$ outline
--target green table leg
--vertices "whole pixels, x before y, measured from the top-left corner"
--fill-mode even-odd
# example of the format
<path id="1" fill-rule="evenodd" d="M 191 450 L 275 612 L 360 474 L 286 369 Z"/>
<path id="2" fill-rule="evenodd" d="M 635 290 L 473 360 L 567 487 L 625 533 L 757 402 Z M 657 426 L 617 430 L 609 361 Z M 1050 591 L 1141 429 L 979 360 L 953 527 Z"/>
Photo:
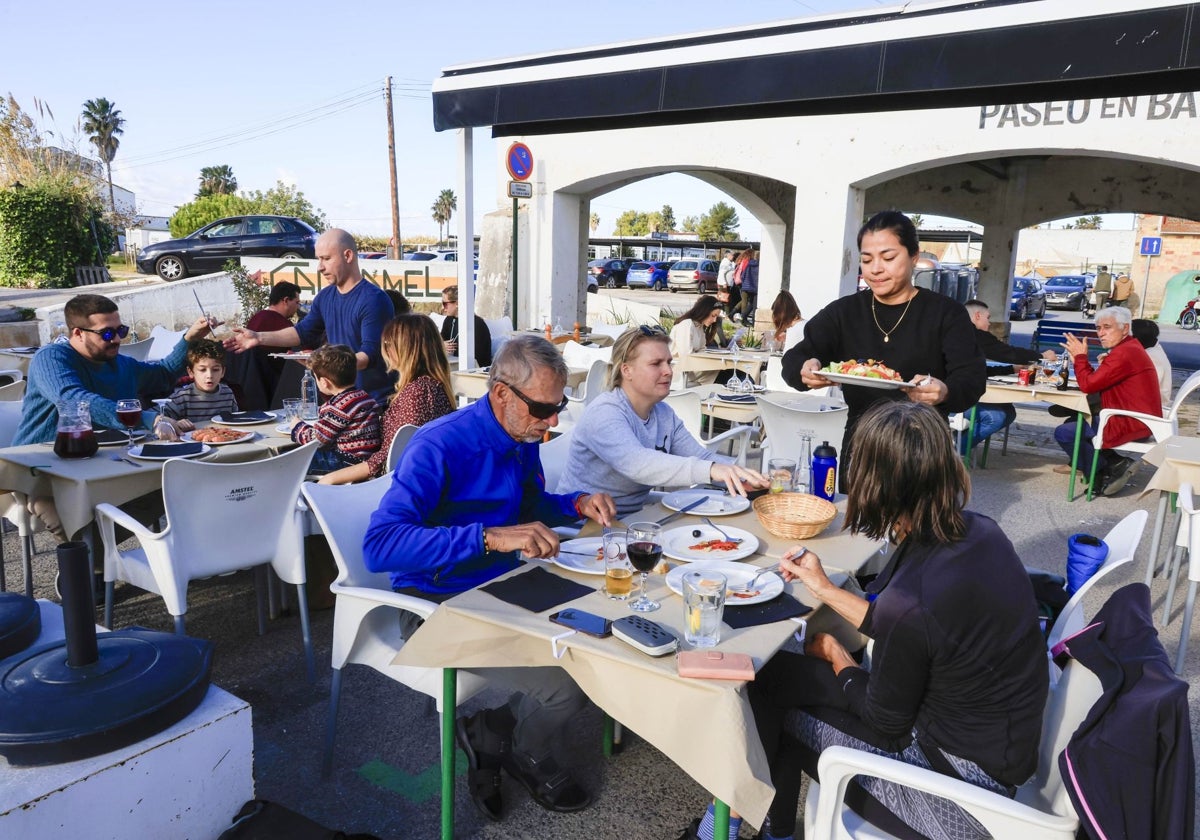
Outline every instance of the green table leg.
<path id="1" fill-rule="evenodd" d="M 714 798 L 714 839 L 719 838 L 728 838 L 730 818 L 730 809 L 728 805 L 720 800 Z"/>
<path id="2" fill-rule="evenodd" d="M 1078 460 L 1079 452 L 1082 436 L 1082 430 L 1085 419 L 1083 414 L 1079 413 L 1077 419 L 1077 423 L 1071 463 L 1071 471 L 1069 475 L 1067 500 L 1071 502 L 1075 500 L 1074 489 L 1075 476 L 1078 465 Z M 1089 479 L 1088 487 L 1086 493 L 1090 502 L 1091 496 L 1091 480 Z"/>
<path id="3" fill-rule="evenodd" d="M 603 753 L 606 758 L 611 758 L 613 754 L 614 726 L 614 721 L 612 717 L 606 714 L 604 718 L 603 743 Z"/>
<path id="4" fill-rule="evenodd" d="M 445 668 L 443 672 L 443 694 L 441 738 L 441 840 L 453 840 L 454 830 L 455 743 L 455 732 L 457 697 L 457 672 L 455 668 Z"/>

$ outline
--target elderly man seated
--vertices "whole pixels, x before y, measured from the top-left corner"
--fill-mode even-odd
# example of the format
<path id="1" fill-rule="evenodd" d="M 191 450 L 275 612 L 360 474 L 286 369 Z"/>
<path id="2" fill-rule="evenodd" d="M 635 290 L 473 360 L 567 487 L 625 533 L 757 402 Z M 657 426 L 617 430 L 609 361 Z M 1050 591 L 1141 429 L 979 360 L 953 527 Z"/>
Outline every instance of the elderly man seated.
<path id="1" fill-rule="evenodd" d="M 566 405 L 567 368 L 555 346 L 539 336 L 522 335 L 506 341 L 491 364 L 488 393 L 483 399 L 423 426 L 412 438 L 364 537 L 364 560 L 370 571 L 388 571 L 395 591 L 441 602 L 514 569 L 526 558 L 552 558 L 558 553 L 558 537 L 550 527 L 589 517 L 607 526 L 616 515 L 613 500 L 605 494 L 550 495 L 546 490 L 537 446 Z M 523 784 L 540 806 L 555 811 L 578 811 L 591 800 L 566 769 L 559 766 L 552 751 L 585 703 L 585 697 L 566 672 L 556 667 L 489 669 L 487 676 L 519 690 L 506 707 L 484 710 L 457 723 L 456 735 L 469 760 L 468 784 L 475 806 L 491 820 L 501 817 L 500 767 Z M 401 625 L 405 636 L 415 631 L 420 621 L 415 616 Z"/>
<path id="2" fill-rule="evenodd" d="M 1083 393 L 1100 395 L 1101 408 L 1130 410 L 1161 417 L 1161 404 L 1157 374 L 1153 363 L 1142 346 L 1131 334 L 1131 311 L 1119 305 L 1099 310 L 1096 317 L 1096 326 L 1100 342 L 1107 352 L 1096 369 L 1088 360 L 1086 341 L 1067 333 L 1064 345 L 1072 358 L 1077 381 Z M 1133 459 L 1119 455 L 1114 450 L 1125 443 L 1149 439 L 1151 432 L 1145 424 L 1133 418 L 1116 415 L 1106 424 L 1103 449 L 1099 450 L 1093 491 L 1106 496 L 1114 495 L 1125 485 L 1133 471 Z M 1098 421 L 1097 415 L 1092 424 L 1084 425 L 1079 454 L 1082 468 L 1090 469 L 1094 451 L 1092 441 Z M 1055 439 L 1069 456 L 1073 449 L 1078 418 L 1062 423 L 1055 431 Z"/>

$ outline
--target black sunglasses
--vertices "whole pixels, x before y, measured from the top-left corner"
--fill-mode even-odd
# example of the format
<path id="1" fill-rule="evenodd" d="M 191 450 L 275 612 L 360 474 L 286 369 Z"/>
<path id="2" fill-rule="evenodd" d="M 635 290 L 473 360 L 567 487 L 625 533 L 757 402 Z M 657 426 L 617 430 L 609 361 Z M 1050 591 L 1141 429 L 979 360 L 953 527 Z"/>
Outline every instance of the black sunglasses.
<path id="1" fill-rule="evenodd" d="M 550 418 L 566 409 L 570 400 L 565 396 L 558 404 L 540 402 L 532 400 L 511 384 L 503 383 L 520 399 L 525 403 L 531 415 L 536 419 L 545 420 Z"/>
<path id="2" fill-rule="evenodd" d="M 82 331 L 92 333 L 97 335 L 105 342 L 112 342 L 115 337 L 123 340 L 129 335 L 130 329 L 127 325 L 121 325 L 116 328 L 106 328 L 99 330 L 88 328 L 77 328 Z"/>
<path id="3" fill-rule="evenodd" d="M 667 335 L 667 334 L 664 328 L 660 326 L 654 326 L 640 325 L 639 329 L 642 335 L 648 337 L 660 335 Z"/>

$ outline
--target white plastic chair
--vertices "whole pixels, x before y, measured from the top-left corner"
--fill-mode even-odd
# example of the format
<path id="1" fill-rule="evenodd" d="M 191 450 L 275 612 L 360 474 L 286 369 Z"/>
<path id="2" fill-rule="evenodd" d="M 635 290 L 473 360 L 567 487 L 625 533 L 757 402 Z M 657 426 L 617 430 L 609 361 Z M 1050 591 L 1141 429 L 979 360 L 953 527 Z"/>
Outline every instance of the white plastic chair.
<path id="1" fill-rule="evenodd" d="M 350 664 L 367 665 L 387 677 L 433 698 L 440 711 L 443 695 L 443 677 L 441 669 L 394 665 L 393 660 L 405 642 L 400 635 L 399 613 L 405 610 L 427 619 L 437 607 L 436 603 L 392 591 L 388 573 L 369 573 L 364 564 L 362 550 L 363 537 L 370 519 L 392 480 L 389 475 L 367 482 L 341 486 L 306 483 L 301 492 L 327 538 L 338 569 L 338 576 L 330 588 L 336 597 L 332 641 L 332 677 L 324 760 L 325 773 L 331 771 L 343 667 Z M 460 670 L 457 677 L 457 701 L 460 705 L 482 689 L 485 680 Z"/>
<path id="2" fill-rule="evenodd" d="M 0 369 L 0 379 L 7 379 L 11 380 L 10 383 L 22 380 L 26 377 L 20 369 Z"/>
<path id="3" fill-rule="evenodd" d="M 507 318 L 501 318 L 497 319 L 485 318 L 484 320 L 488 327 L 492 343 L 492 352 L 493 358 L 503 344 L 512 335 L 512 321 Z"/>
<path id="4" fill-rule="evenodd" d="M 549 441 L 541 444 L 539 448 L 539 455 L 545 481 L 545 486 L 548 492 L 554 493 L 566 463 L 573 431 L 568 428 Z"/>
<path id="5" fill-rule="evenodd" d="M 139 361 L 145 361 L 155 342 L 154 338 L 149 338 L 139 341 L 122 342 L 119 348 L 119 353 Z"/>
<path id="6" fill-rule="evenodd" d="M 5 385 L 0 386 L 0 401 L 6 402 L 22 401 L 27 387 L 27 380 L 21 379 Z"/>
<path id="7" fill-rule="evenodd" d="M 601 359 L 597 359 L 590 364 L 587 376 L 581 388 L 577 392 L 566 395 L 572 404 L 577 404 L 582 408 L 589 404 L 604 391 L 609 368 L 609 363 Z"/>
<path id="8" fill-rule="evenodd" d="M 184 634 L 188 582 L 240 570 L 270 564 L 281 580 L 297 587 L 306 662 L 310 681 L 314 679 L 314 664 L 305 589 L 306 575 L 298 499 L 300 486 L 317 445 L 315 441 L 270 459 L 241 463 L 210 463 L 176 458 L 163 463 L 162 489 L 167 525 L 157 534 L 117 507 L 106 503 L 96 506 L 96 519 L 104 549 L 105 608 L 104 625 L 111 628 L 114 583 L 119 579 L 162 596 L 179 634 Z M 114 526 L 118 524 L 132 532 L 140 546 L 130 551 L 119 551 Z M 258 587 L 259 634 L 265 633 L 262 587 Z"/>
<path id="9" fill-rule="evenodd" d="M 394 471 L 404 450 L 407 446 L 413 435 L 419 427 L 412 424 L 405 424 L 398 429 L 389 446 L 386 464 L 386 471 L 390 473 Z"/>
<path id="10" fill-rule="evenodd" d="M 606 366 L 611 363 L 612 347 L 586 347 L 572 338 L 564 342 L 561 346 L 561 352 L 568 367 L 577 368 L 585 368 L 590 370 L 596 361 L 603 361 Z"/>
<path id="11" fill-rule="evenodd" d="M 727 441 L 737 464 L 745 466 L 750 440 L 757 428 L 752 424 L 737 426 L 706 439 L 701 433 L 702 407 L 700 395 L 693 391 L 670 392 L 664 401 L 680 419 L 689 433 L 707 449 L 718 452 Z"/>
<path id="12" fill-rule="evenodd" d="M 34 552 L 33 535 L 43 528 L 39 519 L 30 515 L 26 507 L 26 498 L 23 494 L 13 493 L 2 493 L 0 497 L 0 517 L 17 526 L 23 561 L 24 589 L 27 596 L 32 597 L 32 557 Z M 0 449 L 11 445 L 20 422 L 23 408 L 23 400 L 0 401 Z M 2 539 L 0 539 L 0 591 L 6 591 L 7 587 L 5 578 Z"/>
<path id="13" fill-rule="evenodd" d="M 1093 440 L 1094 454 L 1089 475 L 1089 486 L 1088 499 L 1091 501 L 1100 450 L 1104 447 L 1103 436 L 1106 425 L 1112 417 L 1122 416 L 1136 419 L 1145 424 L 1151 432 L 1151 440 L 1144 442 L 1130 441 L 1113 448 L 1119 451 L 1130 451 L 1144 454 L 1154 448 L 1157 443 L 1179 433 L 1179 425 L 1178 421 L 1180 408 L 1187 397 L 1200 386 L 1200 371 L 1196 371 L 1188 377 L 1178 391 L 1169 409 L 1163 417 L 1157 417 L 1139 412 L 1121 409 L 1102 409 L 1099 416 L 1099 424 Z"/>
<path id="14" fill-rule="evenodd" d="M 1149 515 L 1147 510 L 1135 510 L 1124 518 L 1102 538 L 1110 550 L 1103 564 L 1071 597 L 1056 620 L 1047 638 L 1048 649 L 1053 649 L 1059 642 L 1083 629 L 1086 623 L 1082 602 L 1088 591 L 1100 580 L 1121 566 L 1132 562 L 1144 530 Z"/>
<path id="15" fill-rule="evenodd" d="M 160 360 L 168 356 L 187 330 L 172 331 L 161 325 L 157 325 L 152 328 L 150 336 L 147 340 L 152 342 L 144 356 L 143 361 L 151 362 Z"/>
<path id="16" fill-rule="evenodd" d="M 1073 840 L 1079 823 L 1059 771 L 1058 757 L 1101 694 L 1100 681 L 1082 665 L 1069 661 L 1059 682 L 1051 689 L 1045 709 L 1036 775 L 1018 789 L 1015 800 L 949 776 L 888 758 L 842 746 L 827 747 L 821 754 L 817 768 L 822 783 L 811 783 L 805 808 L 805 837 L 824 840 L 857 838 L 861 840 L 882 840 L 893 836 L 866 822 L 843 803 L 848 785 L 855 776 L 868 775 L 953 800 L 982 824 L 993 837 L 1026 840 Z"/>
<path id="17" fill-rule="evenodd" d="M 1187 576 L 1189 583 L 1174 670 L 1176 674 L 1182 675 L 1190 633 L 1198 584 L 1200 584 L 1200 528 L 1197 524 L 1197 511 L 1193 498 L 1193 487 L 1189 484 L 1184 484 L 1179 487 L 1178 504 L 1181 512 L 1180 539 L 1188 554 Z M 1164 626 L 1168 623 L 1173 600 L 1178 570 L 1179 552 L 1178 547 L 1170 569 L 1170 582 L 1164 605 L 1163 622 Z"/>
<path id="18" fill-rule="evenodd" d="M 799 393 L 780 399 L 767 395 L 759 395 L 757 401 L 765 435 L 763 450 L 763 464 L 772 458 L 798 458 L 803 436 L 809 436 L 813 449 L 826 440 L 840 449 L 849 410 L 844 402 L 835 398 Z"/>

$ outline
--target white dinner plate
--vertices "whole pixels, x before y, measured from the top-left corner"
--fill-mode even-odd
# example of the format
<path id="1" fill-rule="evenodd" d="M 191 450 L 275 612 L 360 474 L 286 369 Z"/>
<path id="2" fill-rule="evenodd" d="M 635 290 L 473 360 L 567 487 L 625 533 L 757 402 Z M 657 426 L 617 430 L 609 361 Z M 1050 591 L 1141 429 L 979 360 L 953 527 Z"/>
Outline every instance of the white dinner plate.
<path id="1" fill-rule="evenodd" d="M 724 355 L 729 355 L 733 352 L 727 348 L 707 348 L 700 351 L 699 352 L 711 354 Z"/>
<path id="2" fill-rule="evenodd" d="M 704 561 L 730 561 L 739 560 L 754 554 L 758 547 L 758 539 L 751 533 L 741 529 L 730 527 L 721 528 L 731 537 L 744 540 L 736 548 L 728 551 L 694 550 L 690 546 L 709 540 L 722 539 L 721 533 L 711 526 L 697 523 L 667 530 L 662 534 L 664 556 L 685 562 Z"/>
<path id="3" fill-rule="evenodd" d="M 716 397 L 720 401 L 733 404 L 756 404 L 756 398 L 751 394 L 721 394 Z"/>
<path id="4" fill-rule="evenodd" d="M 240 436 L 234 439 L 222 441 L 200 441 L 213 446 L 221 446 L 248 442 L 256 437 L 258 433 L 251 431 L 240 432 Z M 180 436 L 180 439 L 187 442 L 196 442 L 192 432 L 187 432 Z"/>
<path id="5" fill-rule="evenodd" d="M 175 458 L 191 458 L 203 456 L 213 451 L 213 448 L 207 444 L 203 444 L 201 451 L 186 455 L 142 455 L 142 445 L 135 446 L 129 450 L 128 456 L 142 460 L 153 461 L 163 461 Z"/>
<path id="6" fill-rule="evenodd" d="M 291 429 L 290 425 L 286 423 L 274 426 L 275 431 L 282 434 L 286 434 L 290 435 Z"/>
<path id="7" fill-rule="evenodd" d="M 563 541 L 560 545 L 560 554 L 551 559 L 553 563 L 563 569 L 584 574 L 604 576 L 605 572 L 605 564 L 602 558 L 598 559 L 603 542 L 602 537 L 592 537 Z M 568 551 L 580 553 L 564 553 Z"/>
<path id="8" fill-rule="evenodd" d="M 814 372 L 838 384 L 854 385 L 880 389 L 892 390 L 910 386 L 911 383 L 849 374 L 837 373 L 821 370 Z"/>
<path id="9" fill-rule="evenodd" d="M 271 412 L 239 412 L 227 418 L 222 415 L 217 415 L 211 418 L 212 422 L 222 425 L 236 426 L 239 425 L 258 425 L 276 420 L 277 416 Z M 241 416 L 245 414 L 250 414 L 250 417 Z"/>
<path id="10" fill-rule="evenodd" d="M 312 351 L 301 351 L 299 352 L 293 352 L 273 353 L 269 354 L 271 357 L 289 360 L 307 361 L 311 357 Z"/>
<path id="11" fill-rule="evenodd" d="M 678 511 L 701 496 L 708 496 L 709 500 L 688 511 L 688 514 L 700 516 L 723 516 L 739 513 L 749 508 L 751 503 L 747 497 L 730 495 L 721 490 L 709 489 L 691 489 L 669 493 L 660 500 L 665 508 Z"/>
<path id="12" fill-rule="evenodd" d="M 666 584 L 676 594 L 682 594 L 682 575 L 687 572 L 703 570 L 710 570 L 727 576 L 727 590 L 726 607 L 751 605 L 771 600 L 784 591 L 783 579 L 776 573 L 763 574 L 754 585 L 758 594 L 747 597 L 729 594 L 730 591 L 747 585 L 761 569 L 752 565 L 725 561 L 703 561 L 673 568 L 666 576 Z"/>
<path id="13" fill-rule="evenodd" d="M 95 431 L 95 437 L 99 446 L 103 447 L 127 445 L 128 441 L 128 436 L 124 430 L 113 429 Z M 145 438 L 148 433 L 144 431 L 133 431 L 133 440 L 136 442 Z"/>

